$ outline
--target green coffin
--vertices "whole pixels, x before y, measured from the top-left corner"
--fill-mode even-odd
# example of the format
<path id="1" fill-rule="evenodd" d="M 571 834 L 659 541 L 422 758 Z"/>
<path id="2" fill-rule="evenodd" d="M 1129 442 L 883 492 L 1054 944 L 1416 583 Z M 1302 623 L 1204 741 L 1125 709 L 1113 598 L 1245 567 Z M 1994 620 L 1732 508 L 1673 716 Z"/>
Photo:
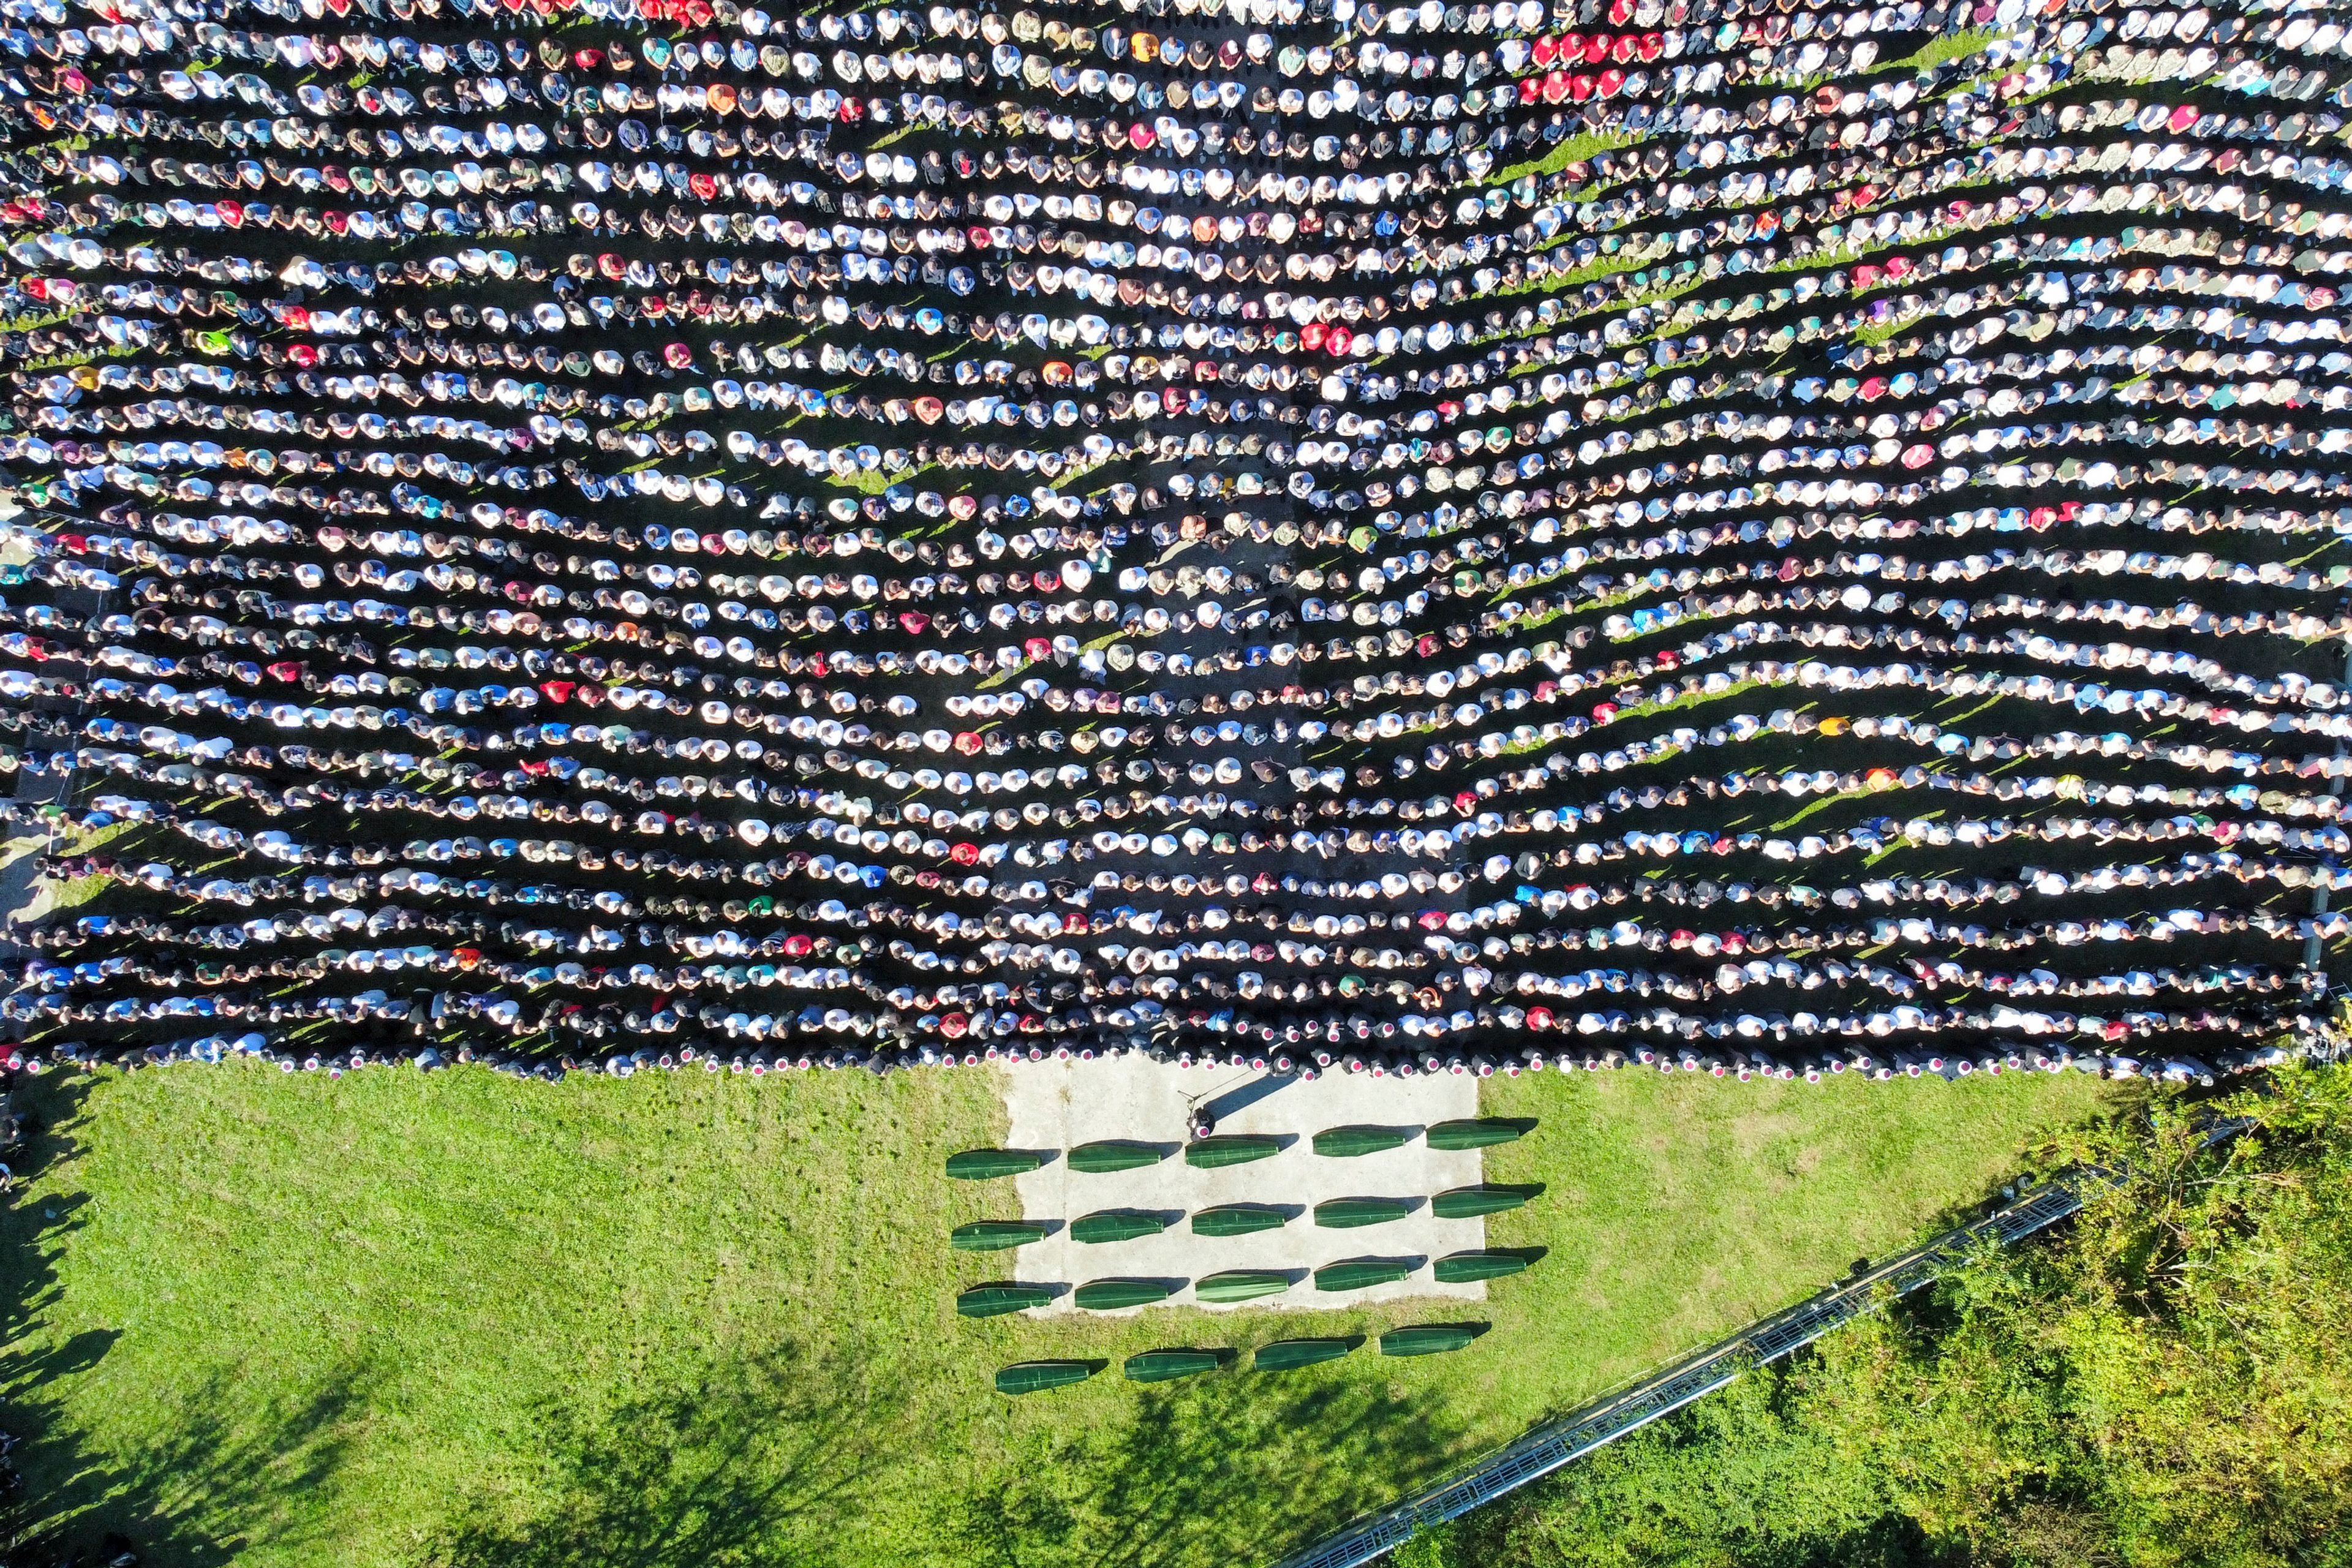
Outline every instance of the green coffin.
<path id="1" fill-rule="evenodd" d="M 999 1370 L 995 1375 L 995 1387 L 1000 1394 L 1016 1396 L 1084 1382 L 1097 1369 L 1087 1362 L 1046 1360 L 1020 1363 Z"/>
<path id="2" fill-rule="evenodd" d="M 1529 1268 L 1530 1258 L 1520 1253 L 1487 1250 L 1465 1250 L 1437 1259 L 1433 1266 L 1433 1277 L 1441 1283 L 1466 1283 L 1514 1274 Z"/>
<path id="3" fill-rule="evenodd" d="M 1221 1237 L 1240 1236 L 1280 1227 L 1288 1222 L 1283 1211 L 1267 1205 L 1239 1204 L 1215 1206 L 1194 1213 L 1190 1223 L 1195 1235 Z"/>
<path id="4" fill-rule="evenodd" d="M 1075 1302 L 1079 1308 L 1093 1310 L 1117 1310 L 1152 1304 L 1165 1300 L 1173 1293 L 1173 1288 L 1162 1282 L 1144 1279 L 1104 1279 L 1079 1286 L 1075 1294 Z"/>
<path id="5" fill-rule="evenodd" d="M 1410 1129 L 1360 1125 L 1353 1125 L 1329 1129 L 1315 1134 L 1312 1142 L 1316 1153 L 1324 1157 L 1345 1158 L 1360 1157 L 1398 1147 L 1409 1142 L 1413 1134 Z"/>
<path id="6" fill-rule="evenodd" d="M 1240 1164 L 1271 1157 L 1279 1152 L 1280 1146 L 1277 1139 L 1270 1135 L 1238 1134 L 1216 1136 L 1194 1141 L 1187 1145 L 1184 1152 L 1187 1163 L 1198 1168 L 1213 1168 Z"/>
<path id="7" fill-rule="evenodd" d="M 1414 1265 L 1403 1260 L 1378 1259 L 1356 1259 L 1326 1265 L 1314 1271 L 1316 1289 L 1324 1292 L 1341 1292 L 1358 1290 L 1406 1279 L 1413 1270 Z"/>
<path id="8" fill-rule="evenodd" d="M 1351 1346 L 1346 1339 L 1311 1338 L 1276 1342 L 1261 1348 L 1255 1353 L 1254 1363 L 1256 1370 L 1267 1371 L 1289 1370 L 1339 1359 L 1351 1353 Z"/>
<path id="9" fill-rule="evenodd" d="M 957 1297 L 956 1309 L 959 1315 L 970 1317 L 987 1317 L 1042 1307 L 1053 1300 L 1053 1289 L 1044 1285 L 1014 1283 L 997 1283 L 975 1287 L 963 1291 Z"/>
<path id="10" fill-rule="evenodd" d="M 1325 1201 L 1317 1205 L 1314 1211 L 1315 1225 L 1328 1228 L 1351 1228 L 1388 1223 L 1404 1218 L 1412 1212 L 1412 1203 L 1405 1198 L 1349 1197 Z"/>
<path id="11" fill-rule="evenodd" d="M 1214 1352 L 1189 1349 L 1175 1349 L 1142 1352 L 1129 1358 L 1122 1368 L 1128 1380 L 1141 1383 L 1167 1381 L 1216 1371 L 1221 1360 Z"/>
<path id="12" fill-rule="evenodd" d="M 1467 1119 L 1437 1123 L 1428 1128 L 1426 1137 L 1428 1144 L 1434 1149 L 1454 1151 L 1486 1147 L 1515 1141 L 1524 1135 L 1524 1129 L 1515 1122 L 1491 1119 Z"/>
<path id="13" fill-rule="evenodd" d="M 1070 1151 L 1066 1157 L 1070 1169 L 1086 1173 L 1106 1173 L 1147 1166 L 1159 1163 L 1162 1156 L 1159 1150 L 1151 1145 L 1126 1141 L 1103 1141 L 1082 1145 Z"/>
<path id="14" fill-rule="evenodd" d="M 1452 1189 L 1436 1195 L 1432 1204 L 1433 1211 L 1437 1217 L 1444 1219 L 1461 1219 L 1518 1208 L 1526 1205 L 1534 1194 L 1531 1190 L 1520 1187 L 1482 1184 Z"/>
<path id="15" fill-rule="evenodd" d="M 1290 1280 L 1285 1273 L 1265 1270 L 1227 1270 L 1202 1279 L 1194 1282 L 1195 1299 L 1207 1303 L 1232 1304 L 1279 1293 L 1289 1288 Z"/>
<path id="16" fill-rule="evenodd" d="M 1048 1232 L 1044 1221 L 982 1220 L 958 1226 L 950 1234 L 951 1249 L 971 1251 L 998 1251 L 1025 1246 L 1043 1239 Z"/>
<path id="17" fill-rule="evenodd" d="M 964 1180 L 983 1180 L 1020 1174 L 1037 1169 L 1051 1156 L 1041 1152 L 992 1149 L 975 1149 L 950 1155 L 946 1162 L 946 1173 L 950 1178 Z"/>
<path id="18" fill-rule="evenodd" d="M 1480 1331 L 1475 1325 L 1433 1324 L 1395 1329 L 1380 1337 L 1381 1354 L 1387 1356 L 1411 1356 L 1453 1352 L 1465 1348 L 1474 1342 Z"/>
<path id="19" fill-rule="evenodd" d="M 1167 1223 L 1152 1215 L 1132 1210 L 1109 1210 L 1088 1215 L 1075 1221 L 1069 1228 L 1075 1241 L 1089 1244 L 1109 1243 L 1158 1234 L 1165 1230 Z"/>

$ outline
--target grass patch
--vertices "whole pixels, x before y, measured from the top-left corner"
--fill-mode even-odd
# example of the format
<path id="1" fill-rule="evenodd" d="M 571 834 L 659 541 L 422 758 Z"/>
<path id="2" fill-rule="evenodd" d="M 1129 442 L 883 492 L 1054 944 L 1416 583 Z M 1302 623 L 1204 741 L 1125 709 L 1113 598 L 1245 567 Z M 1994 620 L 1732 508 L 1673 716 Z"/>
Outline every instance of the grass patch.
<path id="1" fill-rule="evenodd" d="M 1638 257 L 1629 251 L 1622 250 L 1616 253 L 1600 256 L 1566 271 L 1547 274 L 1543 279 L 1524 282 L 1513 287 L 1496 290 L 1496 295 L 1507 296 L 1530 292 L 1553 292 L 1637 270 L 1646 264 L 1645 255 Z M 1611 301 L 1601 308 L 1606 310 L 1617 309 L 1622 301 Z M 1522 335 L 1533 335 L 1533 329 Z"/>
<path id="2" fill-rule="evenodd" d="M 1851 337 L 1855 342 L 1874 346 L 1894 338 L 1915 324 L 1917 318 L 1907 318 L 1898 315 L 1882 322 L 1867 322 L 1852 329 Z"/>
<path id="3" fill-rule="evenodd" d="M 1619 710 L 1615 722 L 1689 710 L 1705 704 L 1734 699 L 1768 685 L 1762 679 L 1749 679 L 1734 682 L 1721 691 L 1680 692 L 1671 700 L 1652 700 Z"/>
<path id="4" fill-rule="evenodd" d="M 847 476 L 828 472 L 824 480 L 837 487 L 870 496 L 880 496 L 893 484 L 908 476 L 911 471 L 889 472 L 877 469 L 860 469 Z"/>
<path id="5" fill-rule="evenodd" d="M 1600 153 L 1636 143 L 1644 138 L 1622 132 L 1592 131 L 1566 137 L 1542 157 L 1508 167 L 1494 177 L 1490 184 L 1508 184 L 1528 174 L 1541 176 L 1563 171 L 1570 163 L 1588 159 Z"/>
<path id="6" fill-rule="evenodd" d="M 952 1225 L 1017 1213 L 1009 1187 L 944 1180 L 944 1153 L 992 1140 L 1003 1115 L 989 1073 L 817 1074 L 757 1082 L 695 1074 L 521 1086 L 478 1070 L 367 1072 L 336 1082 L 231 1066 L 40 1081 L 41 1174 L 1 1218 L 14 1325 L 5 1394 L 29 1524 L 81 1542 L 121 1531 L 152 1564 L 511 1565 L 809 1563 L 1218 1564 L 1265 1560 L 1542 1418 L 1915 1238 L 1999 1184 L 2034 1128 L 2091 1113 L 2102 1089 L 2079 1077 L 1895 1085 L 1743 1086 L 1644 1072 L 1496 1080 L 1484 1109 L 1541 1121 L 1526 1141 L 1488 1152 L 1489 1180 L 1548 1184 L 1537 1204 L 1489 1222 L 1490 1246 L 1549 1247 L 1536 1269 L 1495 1285 L 1482 1310 L 1411 1302 L 1325 1313 L 1159 1311 L 1082 1322 L 956 1319 L 954 1292 L 1008 1272 L 1006 1258 L 949 1250 Z M 1282 1377 L 1238 1370 L 1149 1390 L 1121 1381 L 1118 1360 L 1161 1345 L 1234 1346 L 1475 1315 L 1495 1331 L 1463 1354 L 1403 1363 L 1366 1354 Z M 1011 1402 L 989 1388 L 998 1366 L 1034 1357 L 1101 1357 L 1113 1366 L 1085 1386 Z"/>
<path id="7" fill-rule="evenodd" d="M 1938 36 L 1910 56 L 1885 68 L 1918 72 L 1927 70 L 1953 59 L 1981 52 L 2001 33 L 2001 29 L 1983 26 Z"/>

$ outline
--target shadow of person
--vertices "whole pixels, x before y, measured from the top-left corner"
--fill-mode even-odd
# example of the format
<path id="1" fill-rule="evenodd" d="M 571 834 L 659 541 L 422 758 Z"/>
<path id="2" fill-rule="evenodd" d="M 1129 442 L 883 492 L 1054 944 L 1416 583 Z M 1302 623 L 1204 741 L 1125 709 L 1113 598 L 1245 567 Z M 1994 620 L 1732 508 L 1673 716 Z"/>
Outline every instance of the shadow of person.
<path id="1" fill-rule="evenodd" d="M 85 1330 L 62 1342 L 44 1349 L 28 1349 L 7 1368 L 11 1383 L 20 1379 L 29 1384 L 44 1384 L 90 1371 L 121 1337 L 121 1330 Z"/>
<path id="2" fill-rule="evenodd" d="M 1221 1093 L 1199 1108 L 1201 1112 L 1214 1121 L 1220 1121 L 1300 1080 L 1296 1073 L 1267 1073 L 1237 1087 Z"/>
<path id="3" fill-rule="evenodd" d="M 24 1413 L 32 1415 L 31 1432 L 14 1457 L 28 1481 L 5 1515 L 7 1538 L 20 1545 L 9 1562 L 70 1561 L 99 1537 L 129 1542 L 143 1562 L 173 1568 L 218 1568 L 257 1546 L 302 1550 L 323 1547 L 323 1526 L 306 1501 L 342 1471 L 374 1382 L 363 1365 L 350 1363 L 331 1369 L 306 1389 L 254 1412 L 234 1368 L 216 1368 L 169 1402 L 170 1415 L 153 1424 L 160 1435 L 142 1447 L 98 1459 L 81 1451 L 69 1427 L 27 1381 L 59 1376 L 58 1356 L 80 1356 L 92 1365 L 114 1337 L 84 1333 L 49 1355 L 9 1365 L 6 1395 L 11 1426 Z"/>
<path id="4" fill-rule="evenodd" d="M 332 1365 L 305 1385 L 257 1405 L 235 1368 L 215 1367 L 179 1390 L 155 1392 L 163 1411 L 149 1426 L 157 1436 L 128 1450 L 91 1453 L 66 1413 L 64 1387 L 101 1365 L 121 1336 L 115 1329 L 89 1329 L 53 1340 L 47 1316 L 61 1292 L 56 1265 L 89 1204 L 84 1194 L 47 1193 L 0 1214 L 0 1280 L 8 1351 L 0 1356 L 0 1426 L 20 1440 L 9 1458 L 25 1482 L 0 1508 L 0 1537 L 11 1565 L 113 1559 L 128 1550 L 160 1568 L 214 1568 L 262 1543 L 307 1551 L 315 1545 L 310 1500 L 341 1471 L 375 1382 L 367 1365 L 354 1361 Z M 75 1136 L 97 1084 L 86 1075 L 53 1074 L 17 1089 L 43 1131 L 20 1154 L 16 1168 L 37 1178 L 80 1152 Z"/>

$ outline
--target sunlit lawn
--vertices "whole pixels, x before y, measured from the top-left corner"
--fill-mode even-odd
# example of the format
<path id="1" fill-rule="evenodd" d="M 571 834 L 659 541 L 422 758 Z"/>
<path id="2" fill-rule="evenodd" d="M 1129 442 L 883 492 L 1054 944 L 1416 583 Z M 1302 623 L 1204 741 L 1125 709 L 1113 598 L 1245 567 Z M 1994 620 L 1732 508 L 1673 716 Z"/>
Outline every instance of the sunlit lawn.
<path id="1" fill-rule="evenodd" d="M 1549 1256 L 1471 1313 L 1433 1303 L 1316 1315 L 1157 1310 L 1118 1321 L 958 1320 L 953 1292 L 1003 1272 L 1002 1259 L 948 1250 L 951 1225 L 1009 1209 L 1010 1193 L 942 1178 L 944 1153 L 989 1141 L 1000 1110 L 985 1072 L 517 1083 L 479 1071 L 371 1071 L 333 1082 L 244 1068 L 186 1068 L 43 1084 L 49 1163 L 6 1220 L 12 1330 L 5 1426 L 23 1435 L 25 1527 L 130 1538 L 152 1563 L 348 1564 L 1256 1563 L 1551 1413 L 1910 1240 L 1998 1184 L 2035 1126 L 2091 1112 L 2099 1086 L 2082 1079 L 1766 1088 L 1639 1074 L 1496 1082 L 1487 1109 L 1540 1121 L 1534 1136 L 1489 1154 L 1489 1179 L 1547 1184 L 1536 1205 L 1490 1223 L 1491 1244 L 1546 1247 Z M 1472 1316 L 1494 1329 L 1465 1353 L 1403 1363 L 1372 1353 L 1286 1375 L 1238 1370 L 1153 1389 L 1125 1384 L 1116 1362 L 1159 1344 L 1250 1347 L 1289 1333 L 1374 1331 L 1400 1321 Z M 1113 1367 L 1087 1385 L 1013 1402 L 992 1392 L 996 1367 L 1039 1356 L 1107 1357 Z"/>

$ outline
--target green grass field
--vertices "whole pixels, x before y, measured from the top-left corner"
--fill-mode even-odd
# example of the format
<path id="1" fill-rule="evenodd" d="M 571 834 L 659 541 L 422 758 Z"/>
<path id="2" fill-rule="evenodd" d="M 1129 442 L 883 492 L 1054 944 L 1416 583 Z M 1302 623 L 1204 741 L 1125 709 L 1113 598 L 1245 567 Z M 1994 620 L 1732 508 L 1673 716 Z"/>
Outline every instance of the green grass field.
<path id="1" fill-rule="evenodd" d="M 1473 1315 L 1427 1303 L 1332 1314 L 1157 1312 L 1075 1325 L 954 1317 L 954 1290 L 1003 1273 L 1004 1258 L 950 1252 L 950 1226 L 1009 1209 L 1010 1190 L 944 1180 L 942 1155 L 989 1140 L 1001 1112 L 986 1073 L 514 1083 L 478 1070 L 369 1072 L 336 1082 L 232 1067 L 42 1082 L 46 1167 L 7 1213 L 6 1428 L 24 1434 L 18 1530 L 129 1537 L 153 1564 L 710 1567 L 754 1563 L 1217 1564 L 1258 1563 L 1569 1405 L 1909 1241 L 1998 1185 L 2035 1128 L 2095 1112 L 2101 1089 L 2085 1079 L 1763 1088 L 1637 1074 L 1496 1081 L 1486 1109 L 1541 1120 L 1530 1139 L 1489 1153 L 1489 1180 L 1547 1183 L 1537 1205 L 1491 1223 L 1492 1243 L 1550 1249 Z M 1152 1389 L 1124 1384 L 1116 1360 L 1160 1344 L 1234 1345 L 1469 1314 L 1495 1326 L 1467 1352 L 1405 1363 L 1370 1353 L 1286 1375 L 1236 1371 Z M 1108 1357 L 1113 1369 L 1085 1386 L 1010 1402 L 989 1386 L 998 1365 L 1034 1356 Z"/>

